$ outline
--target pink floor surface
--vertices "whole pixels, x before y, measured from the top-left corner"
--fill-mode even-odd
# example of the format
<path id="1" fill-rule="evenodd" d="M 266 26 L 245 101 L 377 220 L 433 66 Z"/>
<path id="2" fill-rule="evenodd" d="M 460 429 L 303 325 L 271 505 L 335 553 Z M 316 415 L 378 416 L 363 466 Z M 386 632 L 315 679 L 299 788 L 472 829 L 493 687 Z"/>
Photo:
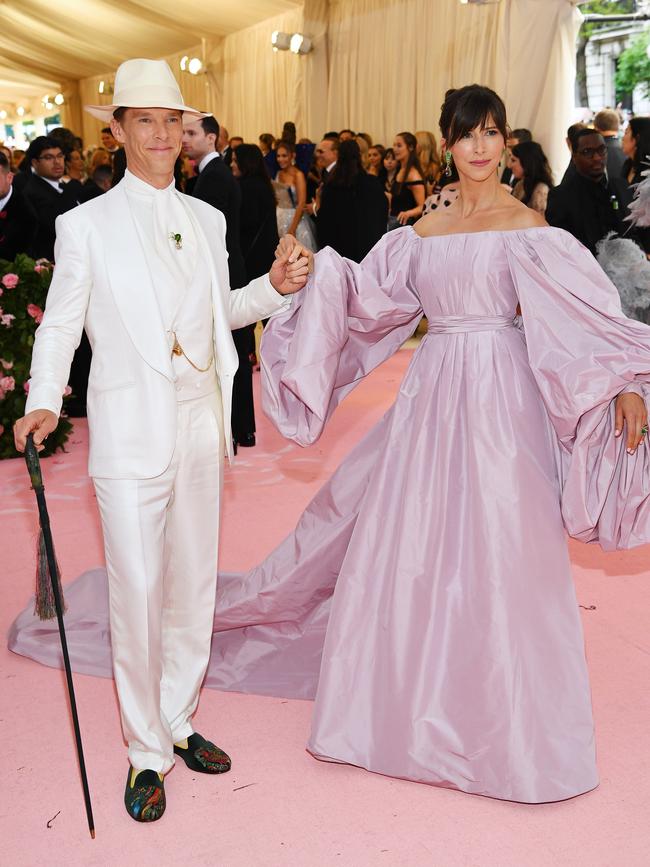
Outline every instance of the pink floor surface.
<path id="1" fill-rule="evenodd" d="M 127 767 L 112 680 L 75 676 L 97 832 L 94 842 L 88 836 L 61 673 L 0 650 L 0 737 L 3 748 L 0 769 L 0 864 L 14 867 L 86 865 L 218 865 L 222 867 L 425 867 L 648 867 L 650 863 L 650 631 L 650 547 L 605 556 L 597 547 L 571 543 L 571 554 L 583 616 L 594 700 L 601 786 L 574 801 L 540 806 L 515 805 L 378 776 L 355 768 L 317 762 L 304 751 L 312 704 L 204 690 L 196 719 L 198 729 L 212 736 L 234 756 L 234 771 L 220 778 L 201 778 L 179 764 L 166 779 L 167 813 L 158 824 L 141 827 L 128 818 L 121 801 Z M 254 564 L 284 536 L 319 485 L 390 404 L 411 353 L 405 350 L 379 369 L 350 396 L 319 443 L 306 451 L 284 441 L 258 413 L 258 447 L 241 454 L 227 475 L 220 566 L 235 570 Z M 82 421 L 76 425 L 69 451 L 44 461 L 48 501 L 64 581 L 104 562 L 92 487 L 85 474 L 87 431 Z M 0 615 L 3 634 L 33 590 L 35 507 L 22 460 L 0 462 Z"/>

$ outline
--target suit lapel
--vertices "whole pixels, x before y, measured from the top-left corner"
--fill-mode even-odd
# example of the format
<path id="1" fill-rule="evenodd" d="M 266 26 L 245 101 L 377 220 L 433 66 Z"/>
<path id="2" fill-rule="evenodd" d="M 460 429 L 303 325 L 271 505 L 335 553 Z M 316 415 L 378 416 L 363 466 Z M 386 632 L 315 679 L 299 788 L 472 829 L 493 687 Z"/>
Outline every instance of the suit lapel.
<path id="1" fill-rule="evenodd" d="M 120 184 L 100 198 L 104 208 L 100 230 L 105 242 L 105 258 L 109 281 L 117 306 L 127 331 L 136 349 L 147 363 L 169 379 L 174 380 L 169 348 L 165 339 L 165 331 L 146 258 L 130 209 L 124 186 Z"/>

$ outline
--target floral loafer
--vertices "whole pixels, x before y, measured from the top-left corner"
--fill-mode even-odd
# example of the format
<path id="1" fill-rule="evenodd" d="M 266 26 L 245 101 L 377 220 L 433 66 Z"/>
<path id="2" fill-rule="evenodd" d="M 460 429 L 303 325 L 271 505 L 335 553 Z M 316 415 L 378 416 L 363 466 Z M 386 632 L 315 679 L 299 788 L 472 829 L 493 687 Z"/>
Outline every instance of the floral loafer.
<path id="1" fill-rule="evenodd" d="M 198 733 L 194 733 L 187 738 L 187 749 L 174 744 L 174 753 L 182 758 L 185 763 L 191 770 L 201 773 L 214 774 L 225 773 L 231 769 L 231 760 L 227 754 L 213 743 L 207 740 Z"/>

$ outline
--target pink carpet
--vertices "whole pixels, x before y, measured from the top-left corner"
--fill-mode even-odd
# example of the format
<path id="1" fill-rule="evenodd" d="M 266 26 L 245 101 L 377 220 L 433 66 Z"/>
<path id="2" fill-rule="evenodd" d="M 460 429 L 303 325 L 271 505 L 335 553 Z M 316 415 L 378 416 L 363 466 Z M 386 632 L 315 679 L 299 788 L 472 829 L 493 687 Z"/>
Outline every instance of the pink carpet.
<path id="1" fill-rule="evenodd" d="M 139 826 L 127 817 L 121 802 L 126 765 L 112 680 L 75 676 L 97 832 L 95 842 L 88 836 L 61 673 L 0 650 L 0 734 L 2 741 L 0 808 L 0 864 L 16 867 L 85 865 L 218 865 L 222 867 L 421 867 L 647 867 L 650 863 L 650 728 L 650 547 L 605 556 L 598 548 L 571 543 L 571 554 L 584 620 L 594 699 L 601 784 L 596 791 L 566 803 L 525 807 L 377 776 L 355 768 L 317 762 L 304 751 L 311 703 L 203 691 L 196 726 L 212 736 L 234 756 L 234 771 L 218 779 L 195 776 L 181 764 L 167 777 L 167 814 L 154 827 Z M 220 567 L 237 570 L 259 561 L 290 529 L 305 504 L 342 458 L 389 406 L 411 354 L 404 350 L 365 381 L 338 411 L 321 441 L 307 451 L 283 441 L 259 413 L 258 447 L 241 453 L 227 476 Z M 87 431 L 83 422 L 76 424 L 69 452 L 44 461 L 48 500 L 56 545 L 65 580 L 104 562 L 92 487 L 85 474 Z M 0 585 L 2 634 L 32 593 L 36 511 L 22 460 L 0 462 Z"/>

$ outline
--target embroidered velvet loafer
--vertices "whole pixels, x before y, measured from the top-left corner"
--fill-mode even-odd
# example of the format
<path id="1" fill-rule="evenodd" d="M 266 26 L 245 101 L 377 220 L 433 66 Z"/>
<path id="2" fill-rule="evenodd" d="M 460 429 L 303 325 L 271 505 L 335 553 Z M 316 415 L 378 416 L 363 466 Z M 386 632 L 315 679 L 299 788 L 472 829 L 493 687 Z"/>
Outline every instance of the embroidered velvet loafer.
<path id="1" fill-rule="evenodd" d="M 228 755 L 218 747 L 197 733 L 193 733 L 187 740 L 187 749 L 178 744 L 174 744 L 174 753 L 182 758 L 185 763 L 191 770 L 201 773 L 214 774 L 225 773 L 231 769 L 231 761 Z"/>
<path id="2" fill-rule="evenodd" d="M 156 771 L 147 769 L 139 772 L 129 766 L 124 799 L 125 806 L 128 813 L 133 819 L 139 822 L 152 822 L 161 818 L 165 810 L 166 802 L 164 787 L 164 782 Z"/>

